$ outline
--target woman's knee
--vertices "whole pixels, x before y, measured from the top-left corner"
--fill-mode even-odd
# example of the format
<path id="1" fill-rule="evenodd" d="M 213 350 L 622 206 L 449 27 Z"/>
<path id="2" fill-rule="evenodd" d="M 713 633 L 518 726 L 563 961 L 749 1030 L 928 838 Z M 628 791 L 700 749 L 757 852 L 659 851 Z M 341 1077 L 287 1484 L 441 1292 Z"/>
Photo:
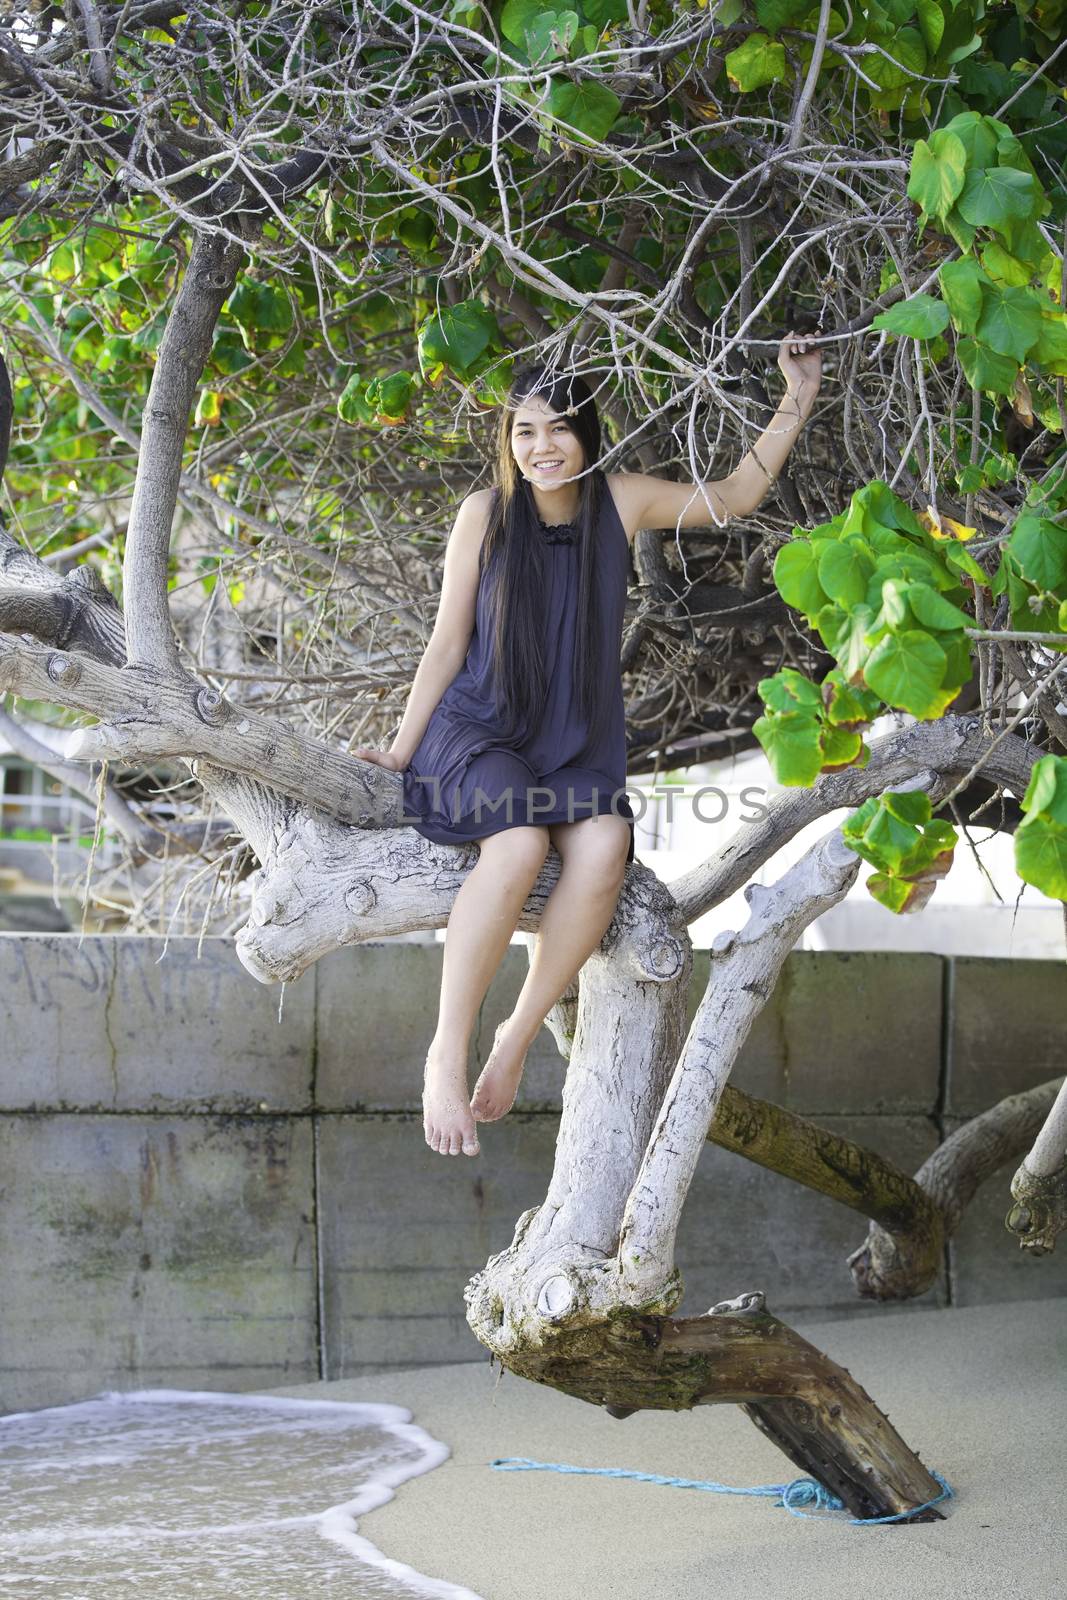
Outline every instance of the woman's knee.
<path id="1" fill-rule="evenodd" d="M 565 865 L 573 862 L 605 884 L 620 884 L 625 874 L 630 840 L 630 824 L 615 815 L 604 814 L 572 823 L 557 824 L 552 827 L 552 838 Z"/>
<path id="2" fill-rule="evenodd" d="M 502 830 L 479 841 L 480 859 L 489 861 L 502 872 L 519 874 L 525 877 L 536 876 L 545 860 L 550 846 L 550 838 L 547 826 L 523 826 Z"/>

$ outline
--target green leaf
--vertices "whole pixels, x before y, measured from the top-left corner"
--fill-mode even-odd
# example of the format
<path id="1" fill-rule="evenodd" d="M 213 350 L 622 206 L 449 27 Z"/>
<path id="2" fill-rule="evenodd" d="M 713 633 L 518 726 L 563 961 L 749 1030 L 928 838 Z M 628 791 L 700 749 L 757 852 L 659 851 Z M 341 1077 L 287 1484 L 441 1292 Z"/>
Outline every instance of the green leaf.
<path id="1" fill-rule="evenodd" d="M 557 12 L 549 10 L 540 14 L 526 31 L 526 48 L 532 63 L 566 57 L 579 28 L 579 18 L 574 11 Z"/>
<path id="2" fill-rule="evenodd" d="M 935 0 L 917 0 L 916 13 L 921 33 L 931 58 L 936 57 L 945 31 L 945 14 Z M 961 144 L 960 148 L 965 162 L 965 155 Z M 947 137 L 955 139 L 955 135 L 948 134 Z M 947 129 L 937 131 L 947 134 Z"/>
<path id="3" fill-rule="evenodd" d="M 984 117 L 977 111 L 968 111 L 955 116 L 945 128 L 959 138 L 965 149 L 968 165 L 972 170 L 991 166 L 996 161 L 998 133 L 990 124 L 991 120 Z M 973 25 L 973 21 L 968 28 L 968 33 Z"/>
<path id="4" fill-rule="evenodd" d="M 733 88 L 740 92 L 748 92 L 783 79 L 785 75 L 785 51 L 782 43 L 770 39 L 764 32 L 753 32 L 742 45 L 726 54 L 724 62 L 728 78 Z"/>
<path id="5" fill-rule="evenodd" d="M 870 94 L 872 106 L 893 109 L 902 104 L 906 94 L 915 82 L 913 74 L 925 72 L 927 65 L 927 51 L 921 34 L 917 28 L 909 26 L 898 26 L 880 42 L 887 54 L 865 57 L 864 73 L 880 86 L 882 91 Z"/>
<path id="6" fill-rule="evenodd" d="M 1046 372 L 1054 376 L 1067 376 L 1067 317 L 1060 311 L 1046 311 L 1042 316 L 1038 340 L 1030 354 L 1030 361 L 1035 362 Z"/>
<path id="7" fill-rule="evenodd" d="M 885 872 L 898 872 L 907 858 L 911 855 L 920 836 L 915 825 L 909 821 L 895 817 L 887 804 L 888 797 L 885 795 L 868 800 L 842 825 L 842 835 L 846 844 L 870 864 Z"/>
<path id="8" fill-rule="evenodd" d="M 777 782 L 785 786 L 810 786 L 821 772 L 823 760 L 821 738 L 822 728 L 818 717 L 797 711 L 782 713 L 771 712 L 755 721 L 753 732 L 764 750 Z"/>
<path id="9" fill-rule="evenodd" d="M 581 9 L 587 19 L 601 29 L 611 23 L 627 21 L 629 15 L 627 0 L 582 0 Z"/>
<path id="10" fill-rule="evenodd" d="M 556 79 L 544 103 L 552 117 L 594 140 L 602 140 L 616 121 L 621 107 L 621 100 L 610 88 L 594 80 L 584 80 L 579 83 Z"/>
<path id="11" fill-rule="evenodd" d="M 977 230 L 963 219 L 957 206 L 944 218 L 944 227 L 954 240 L 961 251 L 968 252 L 973 245 Z"/>
<path id="12" fill-rule="evenodd" d="M 867 637 L 875 616 L 869 605 L 860 605 L 847 612 L 836 606 L 828 606 L 819 614 L 817 626 L 827 648 L 839 663 L 845 678 L 851 680 L 862 671 L 870 653 Z"/>
<path id="13" fill-rule="evenodd" d="M 1067 758 L 1060 755 L 1044 755 L 1034 766 L 1022 802 L 1025 818 L 1016 830 L 1016 871 L 1025 883 L 1029 883 L 1052 899 L 1067 901 Z"/>
<path id="14" fill-rule="evenodd" d="M 879 530 L 895 529 L 912 534 L 921 539 L 925 537 L 922 529 L 910 507 L 894 493 L 884 481 L 875 479 L 854 492 L 840 527 L 841 536 L 858 532 L 872 538 Z"/>
<path id="15" fill-rule="evenodd" d="M 1037 178 L 1037 173 L 1021 141 L 1002 122 L 996 125 L 1004 130 L 997 142 L 997 158 L 999 166 L 1013 168 Z"/>
<path id="16" fill-rule="evenodd" d="M 428 376 L 430 368 L 442 364 L 463 375 L 499 334 L 495 317 L 479 300 L 471 299 L 450 307 L 445 307 L 423 324 L 418 336 L 418 355 L 423 376 Z"/>
<path id="17" fill-rule="evenodd" d="M 1035 814 L 1024 821 L 1015 831 L 1014 852 L 1016 870 L 1021 878 L 1051 898 L 1067 902 L 1067 825 L 1043 814 Z"/>
<path id="18" fill-rule="evenodd" d="M 876 872 L 869 875 L 865 886 L 872 897 L 887 909 L 897 914 L 904 913 L 919 894 L 920 890 L 918 885 L 906 879 Z"/>
<path id="19" fill-rule="evenodd" d="M 1010 357 L 1021 364 L 1040 336 L 1042 319 L 1040 302 L 1035 294 L 1027 288 L 991 286 L 985 296 L 984 308 L 977 329 L 977 338 L 984 344 L 1000 354 Z"/>
<path id="20" fill-rule="evenodd" d="M 818 581 L 830 600 L 848 608 L 865 600 L 868 582 L 874 571 L 874 564 L 862 546 L 854 540 L 839 542 L 821 541 L 818 554 Z"/>
<path id="21" fill-rule="evenodd" d="M 780 712 L 803 710 L 808 714 L 818 715 L 821 711 L 823 702 L 820 687 L 795 669 L 785 668 L 773 676 L 759 681 L 758 692 L 766 707 L 771 711 Z"/>
<path id="22" fill-rule="evenodd" d="M 882 707 L 880 699 L 868 690 L 850 683 L 841 669 L 834 669 L 824 678 L 821 688 L 827 718 L 831 725 L 855 728 L 868 724 L 878 715 Z"/>
<path id="23" fill-rule="evenodd" d="M 881 798 L 881 806 L 888 815 L 913 827 L 930 822 L 932 817 L 932 806 L 929 796 L 921 791 L 887 791 Z"/>
<path id="24" fill-rule="evenodd" d="M 512 381 L 514 363 L 511 357 L 495 359 L 483 372 L 476 373 L 478 381 L 474 391 L 475 395 L 483 404 L 501 405 L 506 402 Z"/>
<path id="25" fill-rule="evenodd" d="M 945 870 L 948 864 L 943 858 L 950 855 L 958 840 L 955 829 L 947 822 L 933 817 L 929 797 L 921 791 L 893 792 L 889 791 L 864 803 L 843 825 L 842 834 L 849 847 L 881 872 L 894 876 L 914 875 Z"/>
<path id="26" fill-rule="evenodd" d="M 939 715 L 942 705 L 938 692 L 943 682 L 947 663 L 945 653 L 928 634 L 915 630 L 907 630 L 898 634 L 886 635 L 874 648 L 864 667 L 864 677 L 867 685 L 889 705 L 910 712 L 918 718 L 931 718 Z"/>
<path id="27" fill-rule="evenodd" d="M 1023 811 L 1029 814 L 1043 813 L 1067 827 L 1067 758 L 1048 754 L 1037 761 L 1032 769 L 1026 792 L 1021 803 Z"/>
<path id="28" fill-rule="evenodd" d="M 358 321 L 361 327 L 372 333 L 386 333 L 398 326 L 398 306 L 394 299 L 379 291 L 375 291 L 362 300 L 355 303 L 352 308 L 352 314 Z"/>
<path id="29" fill-rule="evenodd" d="M 944 217 L 951 208 L 963 188 L 966 175 L 966 154 L 963 143 L 953 134 L 943 129 L 935 131 L 929 142 L 917 139 L 913 152 L 907 194 L 929 216 Z"/>
<path id="30" fill-rule="evenodd" d="M 1006 356 L 993 351 L 973 338 L 965 337 L 957 342 L 957 356 L 972 388 L 1004 395 L 1010 394 L 1013 390 L 1019 369 L 1019 363 Z"/>
<path id="31" fill-rule="evenodd" d="M 825 726 L 821 734 L 822 770 L 836 770 L 854 764 L 866 749 L 859 733 L 839 726 Z"/>
<path id="32" fill-rule="evenodd" d="M 385 377 L 373 380 L 366 388 L 365 398 L 374 415 L 374 420 L 386 424 L 395 424 L 405 420 L 408 406 L 416 381 L 413 375 L 407 372 L 397 372 Z"/>
<path id="33" fill-rule="evenodd" d="M 245 279 L 236 288 L 229 298 L 227 311 L 242 328 L 276 332 L 287 332 L 292 326 L 292 309 L 287 295 L 281 290 Z"/>
<path id="34" fill-rule="evenodd" d="M 1030 511 L 1024 511 L 1017 520 L 1006 547 L 1015 558 L 1022 576 L 1043 592 L 1055 592 L 1067 583 L 1067 529 Z"/>
<path id="35" fill-rule="evenodd" d="M 900 335 L 921 339 L 931 338 L 944 331 L 950 320 L 948 307 L 940 300 L 923 292 L 893 306 L 873 319 L 871 326 Z"/>
<path id="36" fill-rule="evenodd" d="M 1033 274 L 1031 266 L 1012 255 L 998 242 L 993 240 L 981 250 L 982 265 L 991 278 L 997 281 L 1017 287 L 1027 286 Z"/>
<path id="37" fill-rule="evenodd" d="M 368 405 L 365 397 L 366 381 L 357 374 L 350 378 L 337 402 L 337 411 L 340 418 L 348 424 L 368 424 L 373 422 L 375 413 L 372 407 Z"/>
<path id="38" fill-rule="evenodd" d="M 944 553 L 947 563 L 962 575 L 968 577 L 983 587 L 988 588 L 990 581 L 989 577 L 973 557 L 956 543 L 946 544 Z"/>
<path id="39" fill-rule="evenodd" d="M 811 8 L 808 0 L 755 0 L 755 12 L 761 26 L 774 34 L 783 27 L 799 25 Z M 720 13 L 716 12 L 716 20 L 722 27 L 723 20 Z"/>
<path id="40" fill-rule="evenodd" d="M 984 286 L 988 285 L 988 280 L 972 256 L 943 263 L 938 274 L 942 293 L 956 327 L 961 333 L 974 334 L 982 311 Z"/>
<path id="41" fill-rule="evenodd" d="M 505 38 L 515 45 L 524 46 L 526 33 L 536 20 L 546 9 L 543 0 L 507 0 L 500 15 L 500 28 Z"/>
<path id="42" fill-rule="evenodd" d="M 907 603 L 908 585 L 896 579 L 889 579 L 883 582 L 881 591 L 882 609 L 876 627 L 884 626 L 896 631 L 902 631 L 908 619 L 908 608 Z"/>
<path id="43" fill-rule="evenodd" d="M 1013 168 L 998 167 L 969 173 L 958 201 L 958 209 L 964 220 L 976 226 L 999 228 L 1013 219 L 1027 218 L 1034 214 L 1040 200 L 1040 189 L 1034 177 Z"/>
<path id="44" fill-rule="evenodd" d="M 807 540 L 795 540 L 780 549 L 775 559 L 773 571 L 775 585 L 785 602 L 809 617 L 815 615 L 826 603 L 827 597 L 819 582 L 817 553 Z"/>
<path id="45" fill-rule="evenodd" d="M 925 627 L 943 631 L 950 631 L 975 626 L 975 619 L 947 600 L 926 584 L 911 584 L 907 590 L 908 604 L 915 619 Z"/>
<path id="46" fill-rule="evenodd" d="M 193 420 L 195 426 L 219 424 L 221 418 L 222 396 L 218 393 L 204 388 L 200 392 Z"/>

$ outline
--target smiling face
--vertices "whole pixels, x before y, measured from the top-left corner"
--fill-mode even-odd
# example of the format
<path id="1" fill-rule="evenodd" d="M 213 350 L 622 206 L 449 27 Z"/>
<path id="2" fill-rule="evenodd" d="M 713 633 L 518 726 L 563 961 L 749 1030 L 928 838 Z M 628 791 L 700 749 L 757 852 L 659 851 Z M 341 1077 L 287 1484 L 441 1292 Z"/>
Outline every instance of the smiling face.
<path id="1" fill-rule="evenodd" d="M 510 438 L 512 452 L 520 472 L 533 486 L 536 499 L 539 492 L 550 493 L 564 485 L 571 486 L 565 498 L 570 501 L 579 486 L 573 481 L 586 465 L 583 446 L 566 418 L 556 413 L 539 397 L 533 396 L 517 406 L 513 417 Z"/>

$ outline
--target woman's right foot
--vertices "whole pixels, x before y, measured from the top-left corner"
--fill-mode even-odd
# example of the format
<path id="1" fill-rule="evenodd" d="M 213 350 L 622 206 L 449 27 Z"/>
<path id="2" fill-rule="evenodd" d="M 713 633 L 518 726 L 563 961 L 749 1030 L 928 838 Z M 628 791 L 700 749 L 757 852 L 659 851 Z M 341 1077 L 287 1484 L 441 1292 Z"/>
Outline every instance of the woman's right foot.
<path id="1" fill-rule="evenodd" d="M 465 1061 L 430 1049 L 425 1061 L 423 1101 L 425 1139 L 428 1146 L 439 1154 L 477 1156 L 480 1152 L 477 1130 L 469 1103 L 469 1091 Z"/>

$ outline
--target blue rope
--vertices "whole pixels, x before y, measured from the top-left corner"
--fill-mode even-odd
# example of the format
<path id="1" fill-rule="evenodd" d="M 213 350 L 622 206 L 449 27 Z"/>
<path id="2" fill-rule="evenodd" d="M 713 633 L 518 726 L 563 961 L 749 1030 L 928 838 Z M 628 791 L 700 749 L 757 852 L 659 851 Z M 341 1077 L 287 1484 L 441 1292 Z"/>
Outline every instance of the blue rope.
<path id="1" fill-rule="evenodd" d="M 538 1462 L 527 1458 L 496 1458 L 489 1464 L 495 1469 L 505 1471 L 544 1470 L 563 1474 L 592 1475 L 614 1478 L 624 1478 L 666 1486 L 745 1496 L 778 1497 L 777 1502 L 795 1516 L 810 1517 L 821 1512 L 843 1510 L 845 1503 L 813 1478 L 801 1478 L 785 1484 L 750 1487 L 736 1487 L 710 1481 L 692 1480 L 617 1468 L 591 1468 L 555 1463 Z M 894 1522 L 909 1518 L 953 1496 L 954 1490 L 935 1470 L 932 1475 L 941 1486 L 943 1492 L 931 1500 L 902 1512 L 879 1517 L 846 1519 L 851 1525 L 868 1525 Z M 816 1513 L 801 1510 L 803 1506 L 816 1506 Z"/>

